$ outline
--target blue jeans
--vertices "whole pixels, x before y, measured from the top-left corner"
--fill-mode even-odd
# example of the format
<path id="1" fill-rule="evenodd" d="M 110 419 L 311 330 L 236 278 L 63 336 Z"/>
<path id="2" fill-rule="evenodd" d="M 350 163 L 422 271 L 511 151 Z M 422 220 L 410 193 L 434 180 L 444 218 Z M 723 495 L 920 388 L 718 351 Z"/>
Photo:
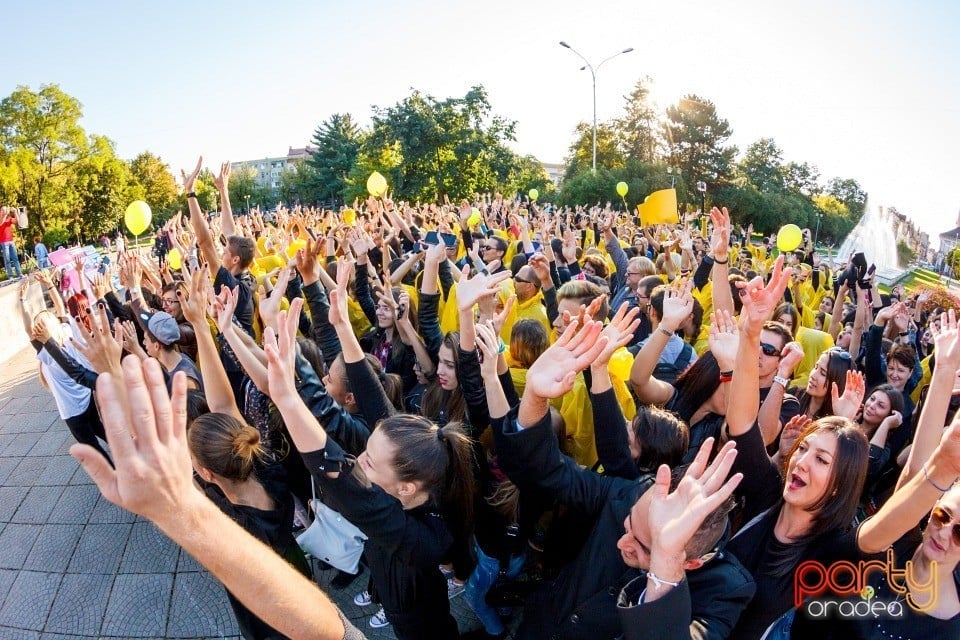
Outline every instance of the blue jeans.
<path id="1" fill-rule="evenodd" d="M 0 246 L 2 248 L 4 264 L 8 278 L 13 278 L 15 270 L 16 277 L 22 277 L 21 267 L 15 244 L 14 242 L 3 242 Z"/>
<path id="2" fill-rule="evenodd" d="M 487 633 L 491 635 L 500 635 L 505 629 L 501 618 L 497 611 L 488 605 L 485 599 L 487 594 L 496 582 L 500 574 L 500 561 L 485 554 L 475 542 L 474 546 L 477 557 L 477 566 L 466 583 L 465 596 L 469 605 L 483 625 Z M 511 556 L 505 577 L 509 579 L 517 578 L 524 564 L 525 556 Z"/>

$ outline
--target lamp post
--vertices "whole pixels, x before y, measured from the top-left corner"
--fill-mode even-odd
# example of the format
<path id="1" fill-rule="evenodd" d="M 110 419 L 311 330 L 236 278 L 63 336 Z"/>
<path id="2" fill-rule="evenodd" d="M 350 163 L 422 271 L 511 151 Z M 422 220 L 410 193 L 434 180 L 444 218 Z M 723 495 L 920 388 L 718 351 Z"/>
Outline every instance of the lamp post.
<path id="1" fill-rule="evenodd" d="M 623 50 L 608 57 L 603 60 L 594 68 L 586 58 L 564 41 L 560 41 L 559 44 L 573 52 L 585 62 L 585 66 L 580 69 L 589 69 L 592 77 L 593 97 L 593 129 L 592 152 L 592 169 L 595 174 L 596 168 L 596 154 L 597 128 L 596 105 L 596 73 L 604 63 L 620 55 L 634 51 L 632 47 Z"/>
<path id="2" fill-rule="evenodd" d="M 671 188 L 675 188 L 675 182 L 677 178 L 680 173 L 679 169 L 676 170 L 676 173 L 674 173 L 674 168 L 671 166 L 667 166 L 667 172 L 669 177 L 671 181 Z"/>
<path id="3" fill-rule="evenodd" d="M 248 194 L 243 197 L 245 197 L 246 205 L 246 213 L 249 214 L 250 210 L 249 199 L 250 201 L 250 195 Z"/>
<path id="4" fill-rule="evenodd" d="M 818 240 L 819 228 L 822 216 L 822 212 L 817 212 L 817 220 L 814 239 L 814 251 L 815 253 Z"/>
<path id="5" fill-rule="evenodd" d="M 701 215 L 705 215 L 705 195 L 707 188 L 707 184 L 703 181 L 698 181 L 696 184 L 696 190 L 700 193 L 701 201 Z"/>

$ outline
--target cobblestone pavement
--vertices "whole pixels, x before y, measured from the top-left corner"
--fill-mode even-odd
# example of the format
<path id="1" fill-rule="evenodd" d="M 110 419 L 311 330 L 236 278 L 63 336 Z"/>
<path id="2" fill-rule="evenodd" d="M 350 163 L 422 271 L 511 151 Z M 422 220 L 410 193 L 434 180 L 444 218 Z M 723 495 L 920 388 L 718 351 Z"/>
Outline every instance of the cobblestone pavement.
<path id="1" fill-rule="evenodd" d="M 64 640 L 70 638 L 238 638 L 238 631 L 222 585 L 149 522 L 117 508 L 104 499 L 67 450 L 74 441 L 58 414 L 52 396 L 39 384 L 33 350 L 27 348 L 0 366 L 0 554 L 0 638 L 7 640 Z M 343 590 L 329 585 L 335 571 L 317 571 L 318 581 L 345 613 L 369 638 L 395 638 L 389 627 L 374 631 L 366 622 L 376 611 L 372 605 L 362 609 L 353 604 L 353 595 L 367 586 L 367 575 L 362 574 Z M 463 632 L 480 626 L 461 595 L 450 602 Z"/>

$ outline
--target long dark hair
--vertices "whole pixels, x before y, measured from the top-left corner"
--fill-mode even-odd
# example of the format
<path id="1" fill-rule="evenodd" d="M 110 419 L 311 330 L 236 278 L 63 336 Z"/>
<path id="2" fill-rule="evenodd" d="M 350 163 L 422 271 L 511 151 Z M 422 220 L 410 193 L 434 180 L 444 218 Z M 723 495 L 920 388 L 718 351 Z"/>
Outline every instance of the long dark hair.
<path id="1" fill-rule="evenodd" d="M 710 351 L 706 351 L 697 361 L 678 377 L 674 385 L 677 392 L 676 400 L 672 406 L 672 411 L 677 414 L 679 418 L 689 425 L 691 417 L 709 400 L 719 386 L 720 369 L 716 358 Z"/>
<path id="2" fill-rule="evenodd" d="M 846 373 L 854 367 L 852 357 L 843 357 L 844 352 L 838 348 L 833 348 L 826 351 L 828 355 L 826 383 L 826 392 L 820 408 L 813 418 L 820 418 L 833 415 L 831 388 L 835 382 L 839 393 L 841 394 L 845 391 Z M 813 398 L 804 388 L 798 395 L 802 415 L 807 413 L 813 400 Z"/>
<path id="3" fill-rule="evenodd" d="M 828 416 L 814 421 L 800 434 L 784 460 L 784 470 L 788 469 L 793 456 L 810 435 L 821 432 L 830 432 L 836 436 L 837 444 L 831 467 L 831 475 L 823 494 L 817 502 L 805 509 L 814 515 L 810 530 L 778 557 L 774 565 L 774 575 L 787 575 L 801 559 L 810 543 L 823 534 L 843 530 L 850 526 L 856 512 L 866 479 L 869 459 L 869 442 L 857 424 L 846 418 L 838 416 Z M 784 481 L 789 482 L 784 471 Z"/>
<path id="4" fill-rule="evenodd" d="M 472 529 L 474 490 L 473 458 L 474 454 L 473 442 L 464 432 L 460 423 L 449 423 L 441 428 L 426 418 L 409 414 L 398 414 L 379 421 L 377 428 L 396 448 L 391 466 L 399 480 L 403 482 L 414 482 L 429 491 L 431 503 L 440 508 L 451 529 L 458 536 L 465 535 Z"/>
<path id="5" fill-rule="evenodd" d="M 466 403 L 460 388 L 460 376 L 458 352 L 460 340 L 458 331 L 451 331 L 444 336 L 441 346 L 445 346 L 453 352 L 454 369 L 457 375 L 458 387 L 449 391 L 443 389 L 435 376 L 429 383 L 423 394 L 421 404 L 421 413 L 424 417 L 434 420 L 439 420 L 445 416 L 444 422 L 458 421 L 466 418 Z"/>

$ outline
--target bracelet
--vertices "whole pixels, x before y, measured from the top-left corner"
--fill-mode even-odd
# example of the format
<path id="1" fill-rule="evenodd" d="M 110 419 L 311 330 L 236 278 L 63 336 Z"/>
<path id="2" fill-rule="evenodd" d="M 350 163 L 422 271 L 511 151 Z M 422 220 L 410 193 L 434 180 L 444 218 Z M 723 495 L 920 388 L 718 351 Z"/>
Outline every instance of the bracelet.
<path id="1" fill-rule="evenodd" d="M 778 383 L 782 385 L 784 389 L 789 388 L 789 379 L 785 377 L 779 375 L 775 375 L 773 379 L 773 383 Z"/>
<path id="2" fill-rule="evenodd" d="M 714 257 L 712 259 L 715 264 L 725 265 L 728 264 L 729 260 L 729 255 L 728 258 L 722 261 Z"/>
<path id="3" fill-rule="evenodd" d="M 658 331 L 663 334 L 669 337 L 674 337 L 675 333 L 666 329 L 661 326 L 658 325 L 657 330 Z"/>
<path id="4" fill-rule="evenodd" d="M 901 337 L 909 336 L 909 332 L 899 332 L 898 336 L 899 335 Z"/>
<path id="5" fill-rule="evenodd" d="M 498 354 L 502 355 L 506 351 L 507 347 L 502 338 L 499 338 L 499 343 Z"/>
<path id="6" fill-rule="evenodd" d="M 195 192 L 191 191 L 186 194 L 186 198 L 197 198 L 197 194 Z"/>
<path id="7" fill-rule="evenodd" d="M 734 371 L 730 371 L 721 371 L 719 375 L 719 380 L 721 383 L 730 382 L 732 381 Z"/>
<path id="8" fill-rule="evenodd" d="M 925 479 L 941 493 L 945 493 L 953 487 L 957 480 L 955 480 L 948 486 L 944 488 L 939 486 L 932 480 L 928 474 L 927 469 L 926 463 L 923 463 L 922 469 Z"/>
<path id="9" fill-rule="evenodd" d="M 657 576 L 652 571 L 648 571 L 647 576 L 654 584 L 655 589 L 659 590 L 663 585 L 668 585 L 672 587 L 676 587 L 679 586 L 680 582 L 674 582 L 662 579 Z"/>

